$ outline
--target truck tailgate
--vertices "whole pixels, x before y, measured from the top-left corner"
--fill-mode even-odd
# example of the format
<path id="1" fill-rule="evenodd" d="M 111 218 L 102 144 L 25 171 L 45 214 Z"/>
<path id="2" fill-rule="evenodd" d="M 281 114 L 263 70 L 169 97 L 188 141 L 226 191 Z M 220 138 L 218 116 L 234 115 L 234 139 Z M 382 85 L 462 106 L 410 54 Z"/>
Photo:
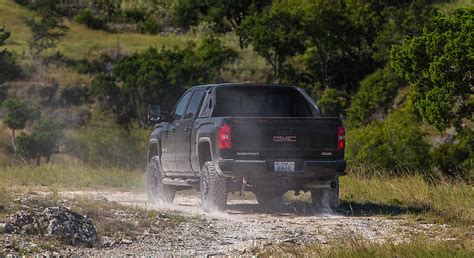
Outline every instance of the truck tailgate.
<path id="1" fill-rule="evenodd" d="M 337 156 L 337 145 L 338 139 L 337 130 L 342 124 L 340 118 L 228 118 L 228 122 L 232 128 L 232 148 L 235 154 L 239 156 L 239 153 L 258 153 L 258 156 L 266 158 L 290 158 L 313 159 L 335 159 Z"/>

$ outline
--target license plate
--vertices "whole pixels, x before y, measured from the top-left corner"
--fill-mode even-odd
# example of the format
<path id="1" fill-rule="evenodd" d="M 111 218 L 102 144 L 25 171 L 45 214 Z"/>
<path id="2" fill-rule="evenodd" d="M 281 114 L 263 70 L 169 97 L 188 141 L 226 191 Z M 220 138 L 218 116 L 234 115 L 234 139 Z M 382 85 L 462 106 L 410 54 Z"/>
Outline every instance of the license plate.
<path id="1" fill-rule="evenodd" d="M 277 172 L 294 172 L 295 168 L 295 162 L 274 162 L 274 171 Z"/>

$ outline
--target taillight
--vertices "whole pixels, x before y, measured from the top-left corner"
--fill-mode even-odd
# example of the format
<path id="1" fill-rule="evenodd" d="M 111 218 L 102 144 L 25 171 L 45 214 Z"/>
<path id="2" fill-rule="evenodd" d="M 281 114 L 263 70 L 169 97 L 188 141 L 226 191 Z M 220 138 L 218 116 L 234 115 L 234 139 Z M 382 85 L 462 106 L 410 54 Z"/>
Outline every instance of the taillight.
<path id="1" fill-rule="evenodd" d="M 229 125 L 225 124 L 218 128 L 218 145 L 219 149 L 229 149 L 232 147 L 231 136 L 231 128 Z"/>
<path id="2" fill-rule="evenodd" d="M 338 137 L 337 148 L 341 150 L 345 149 L 345 131 L 344 127 L 338 127 L 337 132 Z"/>

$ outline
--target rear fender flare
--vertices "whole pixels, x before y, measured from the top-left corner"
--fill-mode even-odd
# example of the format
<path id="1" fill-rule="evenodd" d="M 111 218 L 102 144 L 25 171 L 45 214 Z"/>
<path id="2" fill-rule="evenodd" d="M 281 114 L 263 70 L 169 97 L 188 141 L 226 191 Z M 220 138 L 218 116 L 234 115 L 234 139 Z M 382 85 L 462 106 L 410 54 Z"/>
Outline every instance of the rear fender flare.
<path id="1" fill-rule="evenodd" d="M 200 166 L 200 170 L 202 167 L 201 157 L 202 159 L 200 149 L 203 143 L 204 144 L 208 144 L 209 146 L 209 153 L 211 161 L 214 163 L 214 155 L 210 137 L 201 137 L 200 139 L 199 137 L 198 143 L 196 147 L 196 151 L 198 158 Z"/>

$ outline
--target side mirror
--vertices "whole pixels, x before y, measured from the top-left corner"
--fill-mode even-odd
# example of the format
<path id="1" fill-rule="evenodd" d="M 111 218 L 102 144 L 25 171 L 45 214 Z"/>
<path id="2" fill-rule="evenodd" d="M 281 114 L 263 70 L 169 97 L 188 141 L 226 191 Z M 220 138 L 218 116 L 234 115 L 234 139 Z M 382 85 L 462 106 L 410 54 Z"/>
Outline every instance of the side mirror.
<path id="1" fill-rule="evenodd" d="M 152 104 L 148 106 L 148 122 L 151 124 L 155 124 L 163 122 L 168 122 L 170 121 L 170 117 L 169 112 L 163 111 L 162 112 L 161 107 L 160 105 L 156 105 Z"/>

